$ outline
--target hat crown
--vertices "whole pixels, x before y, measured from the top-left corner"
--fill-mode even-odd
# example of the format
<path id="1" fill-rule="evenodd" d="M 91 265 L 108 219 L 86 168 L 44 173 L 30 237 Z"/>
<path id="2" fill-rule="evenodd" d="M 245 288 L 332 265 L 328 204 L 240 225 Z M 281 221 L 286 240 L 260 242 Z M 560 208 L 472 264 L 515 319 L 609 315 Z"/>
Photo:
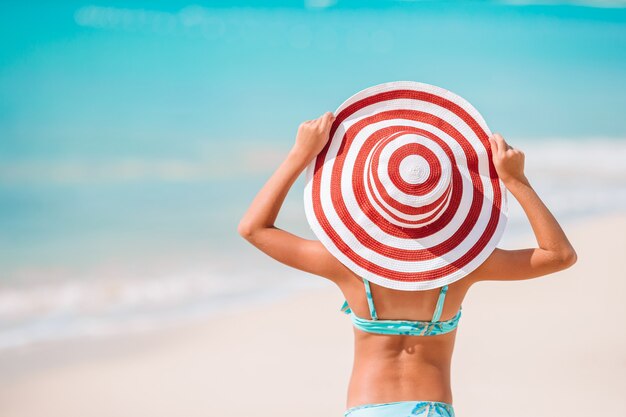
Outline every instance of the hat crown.
<path id="1" fill-rule="evenodd" d="M 402 179 L 406 182 L 412 184 L 420 184 L 426 181 L 430 172 L 430 167 L 428 161 L 418 154 L 413 154 L 405 157 L 400 163 L 399 172 Z"/>
<path id="2" fill-rule="evenodd" d="M 449 203 L 452 167 L 449 158 L 432 139 L 418 131 L 407 130 L 406 132 L 399 132 L 379 141 L 370 153 L 363 178 L 367 179 L 368 198 L 370 198 L 375 209 L 369 213 L 381 217 L 386 211 L 401 217 L 405 215 L 401 207 L 413 208 L 413 215 L 406 218 L 412 221 L 402 224 L 392 216 L 388 219 L 405 228 L 420 228 L 434 222 L 445 209 Z"/>

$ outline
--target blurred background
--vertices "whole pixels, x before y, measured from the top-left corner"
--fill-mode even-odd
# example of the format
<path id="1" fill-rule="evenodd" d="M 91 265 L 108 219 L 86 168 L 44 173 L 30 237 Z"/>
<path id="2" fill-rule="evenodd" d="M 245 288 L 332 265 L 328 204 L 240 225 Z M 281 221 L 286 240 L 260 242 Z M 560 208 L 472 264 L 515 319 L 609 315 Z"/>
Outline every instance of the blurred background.
<path id="1" fill-rule="evenodd" d="M 413 80 L 441 86 L 469 100 L 484 117 L 490 128 L 527 153 L 528 174 L 546 203 L 565 224 L 626 210 L 626 1 L 611 1 L 471 1 L 241 0 L 188 3 L 179 1 L 3 2 L 0 6 L 0 373 L 5 387 L 21 376 L 49 367 L 45 352 L 73 349 L 88 340 L 105 341 L 175 325 L 214 320 L 216 314 L 266 303 L 328 283 L 277 263 L 250 246 L 236 232 L 238 222 L 255 195 L 292 146 L 299 123 L 335 109 L 351 95 L 369 86 L 394 80 Z M 289 193 L 276 225 L 302 236 L 314 238 L 306 222 L 302 201 L 304 184 L 301 176 Z M 511 218 L 503 245 L 531 232 L 519 208 L 511 201 Z"/>

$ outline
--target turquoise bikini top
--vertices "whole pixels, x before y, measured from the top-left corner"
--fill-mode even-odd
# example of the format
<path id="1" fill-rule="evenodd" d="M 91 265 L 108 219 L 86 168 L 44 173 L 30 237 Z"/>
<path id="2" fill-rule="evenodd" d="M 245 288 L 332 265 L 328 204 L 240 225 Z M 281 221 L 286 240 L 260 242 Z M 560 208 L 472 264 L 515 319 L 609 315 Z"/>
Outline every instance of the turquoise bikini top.
<path id="1" fill-rule="evenodd" d="M 454 317 L 445 321 L 438 321 L 441 315 L 448 285 L 441 287 L 436 307 L 431 321 L 388 320 L 379 320 L 374 305 L 370 287 L 368 280 L 363 279 L 366 291 L 366 296 L 370 311 L 371 320 L 358 317 L 352 312 L 346 300 L 340 310 L 350 315 L 354 326 L 363 331 L 371 333 L 422 336 L 428 336 L 448 333 L 456 328 L 461 315 L 462 305 Z"/>

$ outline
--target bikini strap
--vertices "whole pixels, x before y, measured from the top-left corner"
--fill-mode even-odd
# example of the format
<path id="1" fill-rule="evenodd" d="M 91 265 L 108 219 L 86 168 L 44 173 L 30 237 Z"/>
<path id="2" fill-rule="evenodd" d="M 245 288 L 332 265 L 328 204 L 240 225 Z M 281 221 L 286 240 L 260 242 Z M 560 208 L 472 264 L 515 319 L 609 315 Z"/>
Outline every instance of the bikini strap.
<path id="1" fill-rule="evenodd" d="M 448 285 L 444 285 L 446 286 L 441 287 L 436 307 L 433 315 L 432 322 L 434 322 L 439 321 L 443 308 L 446 293 L 448 289 Z"/>
<path id="2" fill-rule="evenodd" d="M 370 314 L 372 318 L 372 320 L 376 320 L 378 319 L 371 292 L 371 288 L 370 287 L 369 282 L 367 279 L 363 278 L 364 283 L 366 292 L 366 296 L 370 311 Z"/>

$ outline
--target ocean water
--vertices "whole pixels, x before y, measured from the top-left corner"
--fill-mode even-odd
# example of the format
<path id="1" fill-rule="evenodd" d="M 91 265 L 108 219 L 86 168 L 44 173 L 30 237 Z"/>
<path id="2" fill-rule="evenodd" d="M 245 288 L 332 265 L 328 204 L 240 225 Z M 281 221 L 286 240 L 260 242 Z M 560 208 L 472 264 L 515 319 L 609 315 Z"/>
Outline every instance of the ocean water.
<path id="1" fill-rule="evenodd" d="M 76 1 L 48 4 L 23 2 L 0 4 L 0 308 L 0 351 L 68 338 L 101 337 L 122 332 L 147 330 L 190 320 L 209 320 L 220 312 L 243 308 L 330 283 L 275 262 L 238 237 L 236 225 L 255 195 L 290 149 L 299 123 L 331 110 L 361 89 L 387 81 L 414 80 L 442 86 L 464 97 L 479 110 L 492 130 L 501 132 L 513 145 L 526 151 L 528 176 L 551 209 L 563 223 L 626 209 L 626 9 L 618 2 L 564 2 L 548 5 L 537 2 L 468 1 L 412 2 L 254 1 L 214 2 L 209 6 L 169 1 L 167 6 L 139 2 L 107 4 Z M 276 224 L 303 237 L 315 238 L 304 217 L 302 176 L 292 187 Z M 511 199 L 510 218 L 502 245 L 511 245 L 530 230 L 518 205 Z"/>
<path id="2" fill-rule="evenodd" d="M 0 290 L 0 350 L 72 337 L 101 337 L 122 332 L 143 331 L 191 320 L 210 320 L 217 314 L 268 302 L 295 292 L 330 285 L 326 280 L 278 263 L 247 243 L 237 234 L 236 227 L 248 204 L 267 176 L 255 178 L 196 184 L 121 184 L 117 186 L 74 185 L 70 187 L 1 187 L 3 205 L 1 250 L 3 275 Z M 579 219 L 626 211 L 626 140 L 564 140 L 511 142 L 526 152 L 528 175 L 541 197 L 564 225 L 572 225 Z M 308 238 L 315 238 L 306 222 L 302 200 L 303 180 L 302 175 L 291 189 L 276 224 L 280 227 Z M 501 246 L 514 247 L 516 239 L 531 232 L 520 206 L 509 197 L 509 221 Z M 20 209 L 7 213 L 7 206 Z"/>

